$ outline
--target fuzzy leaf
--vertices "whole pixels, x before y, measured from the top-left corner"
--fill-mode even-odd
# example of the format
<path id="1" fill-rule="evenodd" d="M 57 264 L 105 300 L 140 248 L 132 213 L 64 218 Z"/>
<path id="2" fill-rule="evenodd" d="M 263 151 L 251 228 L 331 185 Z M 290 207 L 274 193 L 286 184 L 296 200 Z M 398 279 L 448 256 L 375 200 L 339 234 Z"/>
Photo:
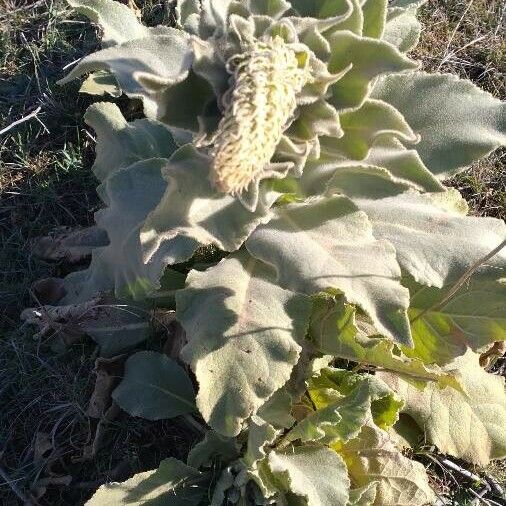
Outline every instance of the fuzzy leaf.
<path id="1" fill-rule="evenodd" d="M 406 149 L 398 138 L 391 138 L 386 136 L 377 139 L 372 146 L 367 156 L 364 160 L 365 163 L 385 168 L 395 177 L 408 182 L 417 186 L 419 190 L 430 192 L 437 192 L 444 191 L 445 187 L 426 167 L 415 149 Z"/>
<path id="2" fill-rule="evenodd" d="M 418 65 L 398 51 L 395 47 L 385 42 L 359 36 L 347 31 L 338 31 L 329 37 L 332 54 L 329 63 L 329 72 L 337 73 L 345 69 L 351 64 L 353 65 L 346 75 L 331 87 L 332 96 L 328 101 L 339 110 L 343 110 L 360 107 L 369 94 L 372 81 L 377 77 L 385 73 L 400 72 L 416 69 Z"/>
<path id="3" fill-rule="evenodd" d="M 374 239 L 370 225 L 364 215 L 345 197 L 330 197 L 311 200 L 306 203 L 277 208 L 275 217 L 266 225 L 259 227 L 248 240 L 246 245 L 251 254 L 263 261 L 274 266 L 281 286 L 297 292 L 311 294 L 330 289 L 337 289 L 343 292 L 350 302 L 361 306 L 374 321 L 382 333 L 408 345 L 411 341 L 406 314 L 408 292 L 399 283 L 400 270 L 395 260 L 395 252 L 389 244 Z"/>
<path id="4" fill-rule="evenodd" d="M 372 224 L 375 237 L 387 240 L 394 245 L 400 265 L 406 271 L 418 282 L 430 286 L 443 287 L 455 281 L 473 265 L 492 251 L 506 239 L 506 226 L 502 220 L 466 216 L 461 211 L 466 209 L 466 204 L 458 192 L 450 191 L 431 195 L 420 195 L 416 193 L 408 193 L 378 200 L 353 199 L 356 205 L 367 214 Z M 477 272 L 487 272 L 492 271 L 497 278 L 506 273 L 506 248 L 499 253 Z"/>
<path id="5" fill-rule="evenodd" d="M 67 0 L 67 3 L 78 12 L 88 17 L 91 21 L 99 24 L 103 30 L 102 42 L 104 46 L 110 46 L 120 44 L 132 40 L 143 38 L 149 36 L 149 29 L 140 23 L 133 10 L 126 5 L 114 0 Z"/>
<path id="6" fill-rule="evenodd" d="M 125 42 L 120 45 L 107 48 L 92 54 L 82 59 L 76 66 L 59 84 L 65 84 L 86 73 L 98 71 L 106 71 L 112 73 L 116 79 L 120 88 L 131 98 L 143 99 L 146 116 L 152 119 L 158 119 L 166 114 L 167 90 L 187 78 L 194 59 L 194 55 L 189 37 L 185 32 L 172 28 L 164 27 L 160 35 L 153 34 L 144 38 Z M 181 88 L 176 86 L 175 93 Z M 167 51 L 168 46 L 171 50 Z"/>
<path id="7" fill-rule="evenodd" d="M 350 490 L 350 496 L 348 506 L 373 506 L 376 498 L 376 494 L 377 482 L 372 482 L 368 484 L 368 485 Z"/>
<path id="8" fill-rule="evenodd" d="M 454 361 L 449 367 L 458 371 L 467 395 L 450 388 L 440 389 L 433 385 L 429 385 L 422 391 L 415 389 L 399 377 L 385 373 L 379 374 L 406 402 L 403 409 L 425 432 L 426 439 L 437 446 L 440 451 L 482 466 L 487 465 L 491 459 L 506 457 L 506 433 L 503 428 L 506 417 L 506 394 L 504 388 L 504 378 L 486 372 L 479 366 L 479 355 L 469 351 L 464 356 Z"/>
<path id="9" fill-rule="evenodd" d="M 416 142 L 417 138 L 402 116 L 395 108 L 384 102 L 376 100 L 367 100 L 359 109 L 341 114 L 341 125 L 345 135 L 339 139 L 323 139 L 322 144 L 322 151 L 328 152 L 356 160 L 363 160 L 376 140 L 384 138 L 397 138 L 409 142 Z"/>
<path id="10" fill-rule="evenodd" d="M 193 446 L 188 455 L 187 464 L 191 467 L 198 469 L 202 467 L 211 467 L 217 459 L 220 464 L 228 464 L 232 461 L 236 460 L 239 456 L 239 450 L 237 440 L 232 438 L 227 438 L 220 435 L 213 431 L 207 431 L 203 440 Z"/>
<path id="11" fill-rule="evenodd" d="M 364 17 L 364 22 L 362 34 L 365 37 L 369 37 L 378 39 L 382 38 L 383 33 L 385 26 L 387 12 L 388 0 L 362 0 L 362 9 Z"/>
<path id="12" fill-rule="evenodd" d="M 139 236 L 139 230 L 148 215 L 156 206 L 163 195 L 166 184 L 160 172 L 168 160 L 150 159 L 117 171 L 105 181 L 100 189 L 101 196 L 109 206 L 96 213 L 96 224 L 108 233 L 110 244 L 103 248 L 98 248 L 93 251 L 91 264 L 87 270 L 73 273 L 66 278 L 65 283 L 67 294 L 64 303 L 74 303 L 88 300 L 98 293 L 106 292 L 112 289 L 118 298 L 127 298 L 142 299 L 157 288 L 165 266 L 164 261 L 144 263 Z"/>
<path id="13" fill-rule="evenodd" d="M 289 379 L 293 365 L 297 362 L 301 347 L 298 343 L 303 339 L 309 318 L 310 302 L 307 298 L 282 289 L 274 284 L 272 273 L 264 266 L 244 253 L 240 253 L 225 260 L 203 273 L 193 271 L 188 275 L 187 288 L 177 294 L 177 316 L 187 333 L 189 344 L 183 349 L 182 356 L 192 366 L 200 385 L 197 402 L 202 415 L 215 430 L 223 435 L 234 436 L 240 432 L 245 419 L 254 414 L 263 403 Z"/>
<path id="14" fill-rule="evenodd" d="M 248 10 L 253 14 L 264 15 L 269 16 L 275 19 L 280 18 L 287 10 L 291 8 L 290 3 L 285 0 L 247 0 Z"/>
<path id="15" fill-rule="evenodd" d="M 331 355 L 361 364 L 365 364 L 395 372 L 418 386 L 422 386 L 427 381 L 434 381 L 443 386 L 449 385 L 455 388 L 460 388 L 453 376 L 436 367 L 426 366 L 417 356 L 416 352 L 411 353 L 415 358 L 409 358 L 400 353 L 389 340 L 365 337 L 359 334 L 355 321 L 355 309 L 345 303 L 343 297 L 335 298 L 329 295 L 320 295 L 313 300 L 313 312 L 310 323 L 309 334 L 319 351 L 324 354 Z M 406 354 L 410 349 L 406 347 Z"/>
<path id="16" fill-rule="evenodd" d="M 465 353 L 468 347 L 476 351 L 493 342 L 506 340 L 506 284 L 502 281 L 472 279 L 442 305 L 441 303 L 447 296 L 451 286 L 444 290 L 424 287 L 412 282 L 404 281 L 411 289 L 411 306 L 409 311 L 415 348 L 405 350 L 406 354 L 420 359 L 427 363 L 444 364 Z"/>
<path id="17" fill-rule="evenodd" d="M 400 8 L 390 8 L 388 11 L 385 29 L 382 39 L 398 48 L 401 52 L 405 53 L 417 46 L 420 36 L 422 27 L 416 16 L 416 8 Z"/>
<path id="18" fill-rule="evenodd" d="M 340 456 L 328 448 L 317 446 L 301 446 L 284 453 L 273 451 L 269 454 L 269 468 L 284 487 L 286 491 L 290 491 L 296 495 L 305 499 L 308 506 L 344 506 L 348 503 L 350 483 L 345 463 Z"/>
<path id="19" fill-rule="evenodd" d="M 152 420 L 158 420 L 175 417 L 195 411 L 195 398 L 191 380 L 182 367 L 164 354 L 146 351 L 136 353 L 126 361 L 124 377 L 120 384 L 113 392 L 113 398 L 120 407 L 131 415 Z"/>
<path id="20" fill-rule="evenodd" d="M 117 82 L 113 75 L 105 71 L 97 71 L 88 76 L 80 87 L 79 92 L 98 96 L 109 95 L 116 98 L 120 97 L 122 95 L 122 91 L 119 87 Z"/>
<path id="21" fill-rule="evenodd" d="M 112 483 L 101 486 L 91 499 L 87 502 L 85 506 L 117 506 L 124 505 L 139 506 L 143 505 L 158 506 L 186 506 L 198 504 L 207 491 L 209 477 L 173 458 L 169 458 L 161 462 L 159 469 L 137 474 L 123 483 Z"/>
<path id="22" fill-rule="evenodd" d="M 93 168 L 94 175 L 102 182 L 118 170 L 129 166 L 134 163 L 153 158 L 170 158 L 177 147 L 170 132 L 163 124 L 153 120 L 141 119 L 128 123 L 121 112 L 117 105 L 105 102 L 100 102 L 90 106 L 86 111 L 85 118 L 86 123 L 94 129 L 97 137 L 96 158 Z"/>
<path id="23" fill-rule="evenodd" d="M 506 104 L 478 88 L 470 82 L 449 74 L 431 74 L 417 72 L 404 75 L 394 75 L 381 78 L 376 84 L 371 96 L 390 103 L 401 112 L 415 132 L 421 136 L 421 142 L 415 147 L 427 167 L 437 176 L 442 179 L 448 177 L 506 143 Z"/>
<path id="24" fill-rule="evenodd" d="M 238 199 L 229 195 L 218 193 L 210 182 L 211 158 L 188 144 L 175 153 L 164 171 L 167 189 L 159 204 L 151 213 L 142 228 L 141 239 L 145 262 L 155 261 L 170 264 L 186 261 L 191 257 L 199 245 L 213 244 L 226 251 L 236 251 L 258 225 L 269 220 L 270 214 L 269 209 L 278 195 L 264 190 L 254 213 L 244 207 Z"/>
<path id="25" fill-rule="evenodd" d="M 343 457 L 346 462 L 351 479 L 354 485 L 359 487 L 367 486 L 377 481 L 376 496 L 373 505 L 378 506 L 390 505 L 403 506 L 425 506 L 429 504 L 434 504 L 435 496 L 429 485 L 427 475 L 423 465 L 409 459 L 396 449 L 388 434 L 374 425 L 364 426 L 358 437 L 344 445 L 338 444 L 334 447 Z"/>
<path id="26" fill-rule="evenodd" d="M 285 389 L 281 389 L 276 392 L 262 405 L 258 411 L 258 416 L 277 429 L 285 428 L 289 428 L 293 425 L 295 421 L 291 414 L 292 404 L 292 397 Z"/>

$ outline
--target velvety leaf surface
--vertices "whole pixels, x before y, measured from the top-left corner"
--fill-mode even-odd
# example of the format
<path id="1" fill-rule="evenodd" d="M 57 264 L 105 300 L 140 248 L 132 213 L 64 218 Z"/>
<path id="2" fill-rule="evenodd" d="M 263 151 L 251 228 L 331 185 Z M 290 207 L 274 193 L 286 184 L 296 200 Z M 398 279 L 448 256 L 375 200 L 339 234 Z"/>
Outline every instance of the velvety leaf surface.
<path id="1" fill-rule="evenodd" d="M 355 317 L 355 309 L 345 303 L 343 297 L 334 298 L 328 295 L 323 295 L 314 299 L 312 315 L 309 330 L 309 335 L 321 353 L 338 357 L 362 364 L 366 364 L 391 371 L 401 375 L 413 383 L 422 386 L 427 381 L 434 381 L 443 386 L 448 384 L 458 389 L 458 384 L 453 376 L 443 371 L 437 367 L 425 365 L 418 357 L 417 349 L 404 348 L 407 354 L 411 349 L 413 358 L 409 358 L 396 350 L 394 343 L 385 339 L 370 338 L 360 334 L 356 326 Z"/>
<path id="2" fill-rule="evenodd" d="M 314 446 L 302 446 L 283 453 L 273 450 L 269 455 L 269 466 L 271 471 L 284 486 L 286 490 L 290 490 L 296 495 L 306 499 L 308 506 L 344 506 L 348 503 L 350 483 L 345 463 L 340 456 L 326 447 Z"/>
<path id="3" fill-rule="evenodd" d="M 478 88 L 469 81 L 460 79 L 450 74 L 429 74 L 420 72 L 403 75 L 393 75 L 381 78 L 376 84 L 371 96 L 389 103 L 401 112 L 415 132 L 421 136 L 421 140 L 416 149 L 429 169 L 441 179 L 451 176 L 474 161 L 486 155 L 498 147 L 506 143 L 506 104 Z"/>
<path id="4" fill-rule="evenodd" d="M 164 261 L 144 263 L 139 236 L 141 228 L 147 216 L 156 206 L 164 194 L 166 183 L 162 176 L 162 169 L 168 160 L 150 159 L 119 170 L 102 184 L 100 192 L 108 207 L 97 212 L 95 216 L 97 225 L 106 231 L 110 242 L 107 247 L 94 249 L 90 267 L 85 271 L 73 273 L 65 279 L 67 294 L 64 303 L 72 303 L 86 301 L 98 293 L 113 290 L 118 298 L 127 298 L 142 299 L 157 288 L 165 266 Z"/>
<path id="5" fill-rule="evenodd" d="M 195 396 L 190 378 L 181 366 L 165 355 L 154 352 L 145 351 L 136 353 L 126 361 L 124 377 L 120 384 L 113 392 L 113 398 L 120 407 L 131 415 L 152 420 L 171 418 L 195 411 Z"/>
<path id="6" fill-rule="evenodd" d="M 254 256 L 275 267 L 279 282 L 283 287 L 298 292 L 311 294 L 330 289 L 342 290 L 349 302 L 359 304 L 374 321 L 382 333 L 408 345 L 411 341 L 405 310 L 408 304 L 406 291 L 399 283 L 400 271 L 395 259 L 395 252 L 389 244 L 374 239 L 368 219 L 344 196 L 314 199 L 302 204 L 294 204 L 276 209 L 276 215 L 269 223 L 258 228 L 247 242 L 247 248 Z"/>
<path id="7" fill-rule="evenodd" d="M 493 342 L 506 340 L 506 284 L 502 281 L 471 279 L 446 301 L 452 286 L 442 290 L 420 286 L 408 280 L 404 283 L 410 287 L 411 295 L 411 306 L 409 311 L 415 349 L 405 349 L 405 353 L 429 363 L 445 364 L 464 354 L 468 347 L 476 351 Z"/>
<path id="8" fill-rule="evenodd" d="M 331 48 L 331 57 L 329 63 L 329 72 L 334 73 L 342 71 L 351 64 L 353 65 L 345 76 L 332 86 L 332 97 L 328 101 L 339 110 L 344 110 L 358 107 L 362 104 L 369 94 L 371 83 L 376 77 L 386 73 L 399 72 L 416 69 L 418 64 L 409 59 L 401 53 L 393 46 L 385 42 L 365 37 L 360 37 L 348 31 L 338 31 L 328 37 Z"/>
<path id="9" fill-rule="evenodd" d="M 408 458 L 398 451 L 388 434 L 374 425 L 375 424 L 365 425 L 358 437 L 344 445 L 336 444 L 335 448 L 343 457 L 348 467 L 352 484 L 358 487 L 368 486 L 376 481 L 376 496 L 373 505 L 378 506 L 392 505 L 401 506 L 424 506 L 435 503 L 435 495 L 430 487 L 425 469 L 423 465 Z"/>
<path id="10" fill-rule="evenodd" d="M 432 195 L 422 195 L 411 192 L 379 200 L 353 199 L 356 205 L 367 214 L 372 224 L 375 237 L 387 240 L 395 247 L 400 266 L 418 282 L 430 286 L 443 287 L 456 280 L 474 264 L 491 252 L 506 239 L 506 226 L 501 219 L 465 216 L 466 203 L 456 191 L 449 191 Z M 477 271 L 493 271 L 497 279 L 506 273 L 506 249 L 504 249 Z"/>
<path id="11" fill-rule="evenodd" d="M 254 414 L 263 403 L 289 379 L 293 366 L 297 362 L 301 348 L 299 344 L 304 337 L 309 318 L 310 301 L 305 297 L 280 288 L 274 283 L 272 272 L 259 262 L 243 252 L 230 257 L 204 272 L 193 271 L 188 275 L 187 288 L 177 294 L 177 316 L 186 331 L 189 341 L 181 355 L 190 363 L 199 381 L 198 407 L 207 422 L 218 432 L 224 435 L 235 436 L 240 432 L 245 419 Z"/>
<path id="12" fill-rule="evenodd" d="M 399 377 L 386 373 L 378 373 L 406 402 L 403 409 L 425 432 L 425 436 L 429 442 L 436 445 L 440 451 L 482 466 L 487 465 L 491 459 L 506 457 L 506 433 L 503 428 L 506 417 L 506 398 L 504 378 L 487 372 L 479 366 L 479 355 L 470 351 L 447 367 L 457 369 L 467 395 L 450 388 L 440 389 L 434 385 L 429 385 L 422 391 L 414 388 Z"/>
<path id="13" fill-rule="evenodd" d="M 421 24 L 416 17 L 416 8 L 407 8 L 393 7 L 388 10 L 385 28 L 382 39 L 398 48 L 401 52 L 406 53 L 415 47 L 419 40 L 422 28 Z"/>
<path id="14" fill-rule="evenodd" d="M 239 447 L 236 439 L 224 437 L 213 431 L 207 431 L 203 440 L 193 446 L 188 455 L 187 464 L 191 467 L 198 469 L 202 467 L 212 467 L 214 460 L 218 461 L 222 464 L 227 464 L 239 457 Z"/>
<path id="15" fill-rule="evenodd" d="M 153 120 L 141 119 L 128 123 L 121 112 L 117 105 L 106 102 L 100 102 L 90 106 L 87 110 L 85 116 L 85 122 L 94 129 L 97 138 L 96 155 L 93 171 L 96 177 L 102 182 L 118 170 L 129 166 L 136 162 L 143 161 L 152 158 L 169 158 L 173 154 L 177 147 L 170 132 L 163 124 Z"/>
<path id="16" fill-rule="evenodd" d="M 156 470 L 139 473 L 123 483 L 113 483 L 102 485 L 94 495 L 85 505 L 90 506 L 115 506 L 124 505 L 139 506 L 143 505 L 158 506 L 188 506 L 198 504 L 201 499 L 207 491 L 208 481 L 207 476 L 173 458 L 169 458 L 161 462 L 160 467 Z"/>
<path id="17" fill-rule="evenodd" d="M 142 228 L 141 238 L 145 261 L 163 262 L 169 264 L 186 261 L 194 252 L 199 245 L 213 244 L 226 251 L 236 251 L 253 230 L 260 224 L 270 220 L 270 207 L 278 195 L 261 187 L 260 201 L 256 207 L 256 211 L 252 212 L 245 208 L 238 199 L 229 195 L 218 193 L 210 182 L 211 158 L 188 144 L 176 152 L 164 171 L 167 189 L 159 204 L 151 213 Z"/>
<path id="18" fill-rule="evenodd" d="M 102 42 L 104 46 L 109 46 L 148 36 L 149 32 L 148 28 L 142 25 L 131 8 L 119 2 L 112 0 L 67 0 L 67 3 L 78 12 L 84 15 L 94 22 L 99 24 L 102 29 Z"/>

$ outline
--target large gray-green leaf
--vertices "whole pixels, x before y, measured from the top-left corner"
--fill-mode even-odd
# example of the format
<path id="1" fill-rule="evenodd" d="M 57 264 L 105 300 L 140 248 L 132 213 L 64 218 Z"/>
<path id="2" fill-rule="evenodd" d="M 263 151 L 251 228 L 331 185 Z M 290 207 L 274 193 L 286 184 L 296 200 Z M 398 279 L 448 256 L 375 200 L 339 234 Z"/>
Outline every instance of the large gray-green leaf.
<path id="1" fill-rule="evenodd" d="M 382 38 L 396 47 L 402 52 L 408 52 L 416 46 L 419 40 L 422 27 L 416 16 L 417 8 L 403 8 L 395 7 L 388 10 L 385 30 Z"/>
<path id="2" fill-rule="evenodd" d="M 403 145 L 398 136 L 394 137 L 382 136 L 375 141 L 363 163 L 365 163 L 385 168 L 395 177 L 408 182 L 417 186 L 419 190 L 430 192 L 439 192 L 445 190 L 444 186 L 426 167 L 415 149 L 406 149 Z"/>
<path id="3" fill-rule="evenodd" d="M 346 157 L 355 160 L 363 160 L 368 154 L 371 147 L 377 140 L 387 138 L 396 138 L 412 144 L 418 139 L 403 117 L 395 108 L 383 101 L 370 99 L 365 101 L 359 109 L 340 114 L 341 126 L 345 135 L 339 139 L 325 138 L 322 142 L 322 151 Z"/>
<path id="4" fill-rule="evenodd" d="M 355 308 L 344 303 L 344 298 L 341 296 L 336 298 L 329 295 L 320 295 L 313 300 L 313 310 L 309 330 L 309 335 L 321 353 L 338 357 L 362 364 L 370 365 L 399 374 L 415 385 L 422 386 L 428 381 L 436 382 L 442 386 L 450 385 L 455 388 L 459 387 L 454 377 L 437 367 L 426 366 L 417 356 L 417 347 L 411 354 L 414 358 L 409 358 L 399 352 L 391 341 L 385 339 L 371 338 L 361 335 L 358 331 L 355 320 Z M 407 354 L 410 350 L 409 347 L 405 349 Z"/>
<path id="5" fill-rule="evenodd" d="M 422 391 L 414 388 L 395 375 L 380 373 L 380 375 L 406 402 L 403 410 L 422 428 L 428 441 L 436 445 L 440 451 L 482 466 L 487 465 L 491 459 L 504 458 L 506 454 L 506 432 L 503 427 L 506 416 L 506 398 L 504 378 L 486 372 L 479 364 L 479 355 L 470 351 L 450 364 L 447 368 L 458 369 L 466 394 L 450 388 L 440 389 L 435 385 L 429 385 Z"/>
<path id="6" fill-rule="evenodd" d="M 493 342 L 506 340 L 506 285 L 503 281 L 471 279 L 452 296 L 448 298 L 452 285 L 442 290 L 420 286 L 406 279 L 404 283 L 410 287 L 412 297 L 409 312 L 415 348 L 404 350 L 407 355 L 418 358 L 427 363 L 444 364 L 465 353 L 468 347 L 476 351 Z"/>
<path id="7" fill-rule="evenodd" d="M 343 292 L 349 301 L 362 307 L 374 321 L 380 331 L 402 343 L 410 344 L 411 340 L 406 311 L 408 304 L 408 292 L 399 284 L 400 269 L 395 259 L 395 252 L 392 246 L 373 237 L 372 228 L 365 215 L 356 208 L 346 197 L 335 197 L 312 199 L 305 203 L 277 208 L 275 217 L 266 225 L 259 227 L 247 241 L 246 246 L 254 256 L 275 267 L 281 286 L 297 292 L 311 294 L 330 289 L 337 289 Z"/>
<path id="8" fill-rule="evenodd" d="M 160 172 L 167 162 L 166 160 L 153 159 L 136 163 L 127 168 L 118 170 L 102 184 L 100 192 L 108 207 L 96 213 L 97 226 L 107 231 L 110 242 L 108 246 L 93 250 L 91 264 L 87 270 L 71 274 L 64 280 L 67 293 L 64 303 L 74 303 L 88 300 L 98 293 L 106 292 L 112 289 L 118 298 L 142 299 L 157 288 L 166 265 L 156 260 L 144 264 L 139 236 L 140 230 L 148 214 L 156 207 L 163 195 L 167 183 Z"/>
<path id="9" fill-rule="evenodd" d="M 176 92 L 180 87 L 174 86 L 183 81 L 188 77 L 194 58 L 191 40 L 185 32 L 172 28 L 164 27 L 160 35 L 154 34 L 144 38 L 128 41 L 120 45 L 107 48 L 92 54 L 82 59 L 77 65 L 59 84 L 65 84 L 86 73 L 102 70 L 110 72 L 114 75 L 121 89 L 131 98 L 143 99 L 146 115 L 153 119 L 159 119 L 167 114 L 167 89 L 174 87 Z M 192 104 L 179 104 L 186 108 Z"/>
<path id="10" fill-rule="evenodd" d="M 371 96 L 390 103 L 402 113 L 415 132 L 421 135 L 421 142 L 415 147 L 425 164 L 434 174 L 443 179 L 454 174 L 472 162 L 486 155 L 498 147 L 506 143 L 506 105 L 491 95 L 481 90 L 469 81 L 460 79 L 452 74 L 429 74 L 420 72 L 403 75 L 392 75 L 381 78 L 376 84 Z"/>
<path id="11" fill-rule="evenodd" d="M 386 18 L 387 12 L 388 0 L 361 0 L 364 21 L 362 35 L 365 37 L 369 37 L 378 39 L 382 38 L 385 27 Z"/>
<path id="12" fill-rule="evenodd" d="M 154 260 L 172 264 L 187 260 L 199 245 L 213 244 L 226 251 L 236 251 L 258 225 L 269 220 L 270 214 L 269 209 L 278 195 L 265 190 L 262 184 L 260 199 L 254 212 L 249 211 L 235 197 L 217 192 L 210 180 L 212 158 L 188 144 L 175 153 L 164 171 L 164 177 L 167 182 L 167 189 L 158 206 L 152 211 L 142 229 L 141 238 L 145 263 Z"/>
<path id="13" fill-rule="evenodd" d="M 273 274 L 261 263 L 243 252 L 228 258 L 205 272 L 192 271 L 188 277 L 187 288 L 177 294 L 177 317 L 186 330 L 189 342 L 181 354 L 191 365 L 199 381 L 198 406 L 206 421 L 218 432 L 224 435 L 235 436 L 241 431 L 245 419 L 254 414 L 263 403 L 289 379 L 293 366 L 297 362 L 301 348 L 299 344 L 304 338 L 309 318 L 310 302 L 306 297 L 284 290 L 273 283 Z"/>
<path id="14" fill-rule="evenodd" d="M 398 49 L 386 42 L 364 37 L 360 37 L 348 31 L 339 31 L 332 34 L 329 38 L 332 54 L 329 63 L 329 72 L 336 73 L 344 70 L 351 64 L 353 65 L 346 75 L 331 87 L 332 96 L 328 101 L 338 109 L 342 110 L 359 107 L 368 96 L 371 84 L 374 79 L 382 74 L 399 72 L 416 69 L 418 65 L 398 51 Z"/>
<path id="15" fill-rule="evenodd" d="M 207 491 L 209 481 L 209 477 L 173 458 L 169 458 L 161 462 L 159 469 L 137 474 L 123 483 L 113 483 L 102 485 L 85 506 L 118 506 L 122 505 L 139 506 L 143 505 L 156 506 L 196 506 Z"/>
<path id="16" fill-rule="evenodd" d="M 427 474 L 423 465 L 404 456 L 395 446 L 388 433 L 378 428 L 373 424 L 364 426 L 358 437 L 344 445 L 339 443 L 333 446 L 345 459 L 351 479 L 355 486 L 367 486 L 376 482 L 376 496 L 373 505 L 378 506 L 394 505 L 399 506 L 426 506 L 435 502 L 435 495 L 429 485 Z"/>
<path id="17" fill-rule="evenodd" d="M 350 485 L 346 465 L 341 457 L 328 448 L 320 446 L 301 446 L 286 452 L 272 451 L 268 459 L 270 469 L 285 489 L 305 499 L 307 506 L 346 506 L 348 501 Z"/>
<path id="18" fill-rule="evenodd" d="M 157 420 L 175 417 L 195 411 L 195 396 L 191 380 L 182 367 L 165 355 L 154 352 L 144 351 L 137 353 L 129 358 L 125 365 L 125 373 L 120 385 L 113 391 L 113 398 L 118 405 L 132 416 L 142 417 L 151 420 Z"/>
<path id="19" fill-rule="evenodd" d="M 219 465 L 228 464 L 232 461 L 236 460 L 239 456 L 239 446 L 238 441 L 234 438 L 228 438 L 220 435 L 213 431 L 207 431 L 203 440 L 198 443 L 190 450 L 187 461 L 188 465 L 196 469 L 203 467 L 212 467 L 218 461 Z"/>
<path id="20" fill-rule="evenodd" d="M 430 286 L 443 287 L 455 281 L 473 265 L 499 246 L 506 238 L 506 226 L 503 221 L 498 219 L 466 216 L 458 209 L 465 209 L 465 202 L 456 190 L 443 193 L 421 195 L 411 192 L 378 200 L 364 199 L 353 199 L 356 205 L 367 214 L 372 224 L 374 236 L 379 239 L 385 239 L 394 245 L 400 265 L 406 271 L 418 282 Z M 499 253 L 477 272 L 492 271 L 497 279 L 506 273 L 506 248 Z"/>
<path id="21" fill-rule="evenodd" d="M 97 137 L 96 158 L 93 168 L 94 175 L 102 182 L 119 169 L 127 167 L 133 163 L 153 158 L 169 158 L 176 149 L 176 145 L 170 132 L 163 124 L 153 120 L 141 119 L 128 123 L 121 112 L 117 105 L 105 102 L 100 102 L 90 106 L 86 111 L 85 118 L 86 123 L 94 129 Z"/>
<path id="22" fill-rule="evenodd" d="M 109 46 L 123 43 L 132 40 L 147 37 L 149 33 L 149 29 L 140 23 L 133 10 L 126 5 L 114 0 L 67 0 L 67 3 L 78 12 L 88 17 L 91 21 L 99 24 L 103 30 L 102 42 L 104 46 Z"/>

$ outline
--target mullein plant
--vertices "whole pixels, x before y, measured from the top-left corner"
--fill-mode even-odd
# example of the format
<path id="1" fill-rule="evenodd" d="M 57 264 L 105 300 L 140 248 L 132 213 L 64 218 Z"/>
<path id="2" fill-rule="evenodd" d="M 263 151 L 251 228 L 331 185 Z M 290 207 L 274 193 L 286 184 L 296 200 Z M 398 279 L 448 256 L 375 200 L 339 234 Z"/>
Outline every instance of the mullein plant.
<path id="1" fill-rule="evenodd" d="M 97 156 L 93 169 L 104 206 L 96 215 L 96 224 L 108 234 L 108 242 L 96 245 L 89 268 L 64 279 L 65 294 L 57 309 L 76 308 L 106 294 L 133 306 L 172 312 L 187 335 L 178 357 L 140 350 L 127 359 L 124 377 L 112 397 L 128 413 L 154 420 L 182 416 L 200 420 L 205 432 L 184 463 L 169 457 L 159 468 L 99 489 L 88 504 L 301 505 L 424 505 L 436 502 L 424 466 L 402 452 L 422 437 L 442 452 L 481 466 L 506 455 L 506 398 L 503 379 L 480 368 L 480 353 L 506 338 L 505 225 L 502 220 L 469 216 L 467 204 L 456 190 L 446 188 L 441 182 L 505 143 L 506 105 L 467 81 L 448 74 L 423 73 L 407 53 L 417 45 L 421 29 L 415 13 L 425 0 L 177 0 L 175 26 L 145 27 L 128 7 L 112 0 L 68 0 L 71 6 L 101 26 L 104 48 L 80 61 L 62 83 L 87 75 L 81 91 L 104 97 L 88 109 L 85 119 L 97 134 Z M 112 331 L 88 324 L 88 332 L 110 356 L 140 344 L 148 335 L 142 324 L 129 322 Z M 145 118 L 128 122 L 110 98 L 122 95 L 142 101 Z"/>

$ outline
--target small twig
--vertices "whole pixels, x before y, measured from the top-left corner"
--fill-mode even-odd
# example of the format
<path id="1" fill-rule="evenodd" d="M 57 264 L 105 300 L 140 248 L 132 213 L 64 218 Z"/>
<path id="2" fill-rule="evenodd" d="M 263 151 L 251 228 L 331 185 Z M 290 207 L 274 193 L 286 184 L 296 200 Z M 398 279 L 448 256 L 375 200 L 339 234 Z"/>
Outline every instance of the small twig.
<path id="1" fill-rule="evenodd" d="M 494 491 L 495 492 L 496 492 L 498 496 L 504 499 L 506 496 L 504 491 L 497 480 L 493 476 L 487 475 L 487 480 L 491 486 Z"/>
<path id="2" fill-rule="evenodd" d="M 15 121 L 0 131 L 0 135 L 2 135 L 6 133 L 13 128 L 33 118 L 36 118 L 37 114 L 41 111 L 41 107 L 39 106 L 33 111 L 29 114 Z"/>
<path id="3" fill-rule="evenodd" d="M 477 475 L 465 469 L 453 462 L 446 458 L 441 459 L 441 463 L 445 465 L 449 468 L 455 471 L 473 481 L 480 483 L 484 483 L 485 487 L 490 491 L 490 486 L 484 479 Z"/>
<path id="4" fill-rule="evenodd" d="M 488 500 L 483 497 L 487 491 L 487 489 L 482 489 L 479 493 L 470 488 L 466 489 L 476 498 L 470 503 L 474 506 L 474 505 L 478 505 L 481 503 L 485 504 L 487 506 L 491 506 L 491 504 Z"/>
<path id="5" fill-rule="evenodd" d="M 46 0 L 37 0 L 37 1 L 31 4 L 25 5 L 17 8 L 13 10 L 7 11 L 4 13 L 0 14 L 0 18 L 4 18 L 19 12 L 23 11 L 37 8 L 45 4 Z"/>
<path id="6" fill-rule="evenodd" d="M 11 489 L 14 494 L 22 501 L 25 506 L 33 506 L 34 503 L 22 492 L 16 484 L 14 480 L 13 481 L 0 465 L 0 476 L 4 481 Z"/>
<path id="7" fill-rule="evenodd" d="M 484 257 L 475 262 L 461 277 L 455 284 L 444 298 L 438 303 L 424 310 L 410 321 L 412 323 L 424 316 L 426 313 L 438 310 L 445 306 L 458 291 L 471 277 L 479 267 L 499 253 L 506 245 L 506 239 L 501 244 Z"/>

